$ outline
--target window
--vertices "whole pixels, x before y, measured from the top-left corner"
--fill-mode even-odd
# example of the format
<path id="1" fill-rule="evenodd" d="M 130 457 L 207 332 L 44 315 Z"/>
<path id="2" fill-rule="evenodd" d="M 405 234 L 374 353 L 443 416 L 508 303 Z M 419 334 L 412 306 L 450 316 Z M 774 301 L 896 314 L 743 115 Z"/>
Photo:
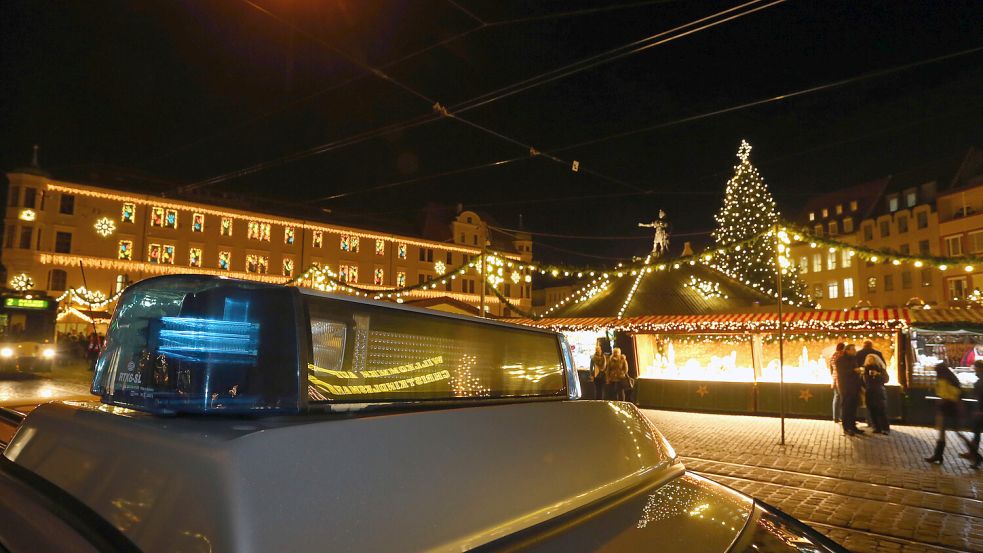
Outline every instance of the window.
<path id="1" fill-rule="evenodd" d="M 33 227 L 28 226 L 26 227 L 21 227 L 19 246 L 22 249 L 30 249 L 32 245 Z"/>
<path id="2" fill-rule="evenodd" d="M 472 279 L 468 279 L 466 280 L 462 280 L 462 292 L 469 293 L 475 293 L 475 281 Z"/>
<path id="3" fill-rule="evenodd" d="M 962 246 L 961 235 L 946 237 L 945 240 L 947 255 L 950 256 L 958 256 L 962 255 Z"/>
<path id="4" fill-rule="evenodd" d="M 72 234 L 69 232 L 57 231 L 55 237 L 55 253 L 71 253 L 72 245 Z"/>
<path id="5" fill-rule="evenodd" d="M 885 275 L 884 278 L 884 290 L 887 291 L 893 291 L 893 275 Z"/>
<path id="6" fill-rule="evenodd" d="M 292 227 L 284 227 L 284 244 L 289 245 L 294 244 L 295 236 L 295 229 Z"/>
<path id="7" fill-rule="evenodd" d="M 230 270 L 231 262 L 231 252 L 223 251 L 219 253 L 218 265 L 219 269 L 224 270 Z"/>
<path id="8" fill-rule="evenodd" d="M 163 245 L 161 255 L 161 264 L 169 264 L 174 265 L 175 256 L 175 247 L 172 245 Z"/>
<path id="9" fill-rule="evenodd" d="M 852 252 L 847 250 L 843 250 L 841 259 L 842 259 L 842 268 L 848 268 L 852 266 L 852 262 L 853 256 Z"/>
<path id="10" fill-rule="evenodd" d="M 385 256 L 385 244 L 384 240 L 376 239 L 375 242 L 375 247 L 374 251 L 376 256 Z"/>
<path id="11" fill-rule="evenodd" d="M 446 265 L 448 265 L 448 266 L 453 264 L 453 253 L 449 251 L 447 252 L 446 253 Z"/>
<path id="12" fill-rule="evenodd" d="M 843 298 L 850 298 L 854 296 L 854 283 L 853 278 L 845 278 L 843 282 Z"/>
<path id="13" fill-rule="evenodd" d="M 504 286 L 504 291 L 503 295 L 507 297 L 512 297 L 511 286 L 509 283 L 505 283 Z"/>
<path id="14" fill-rule="evenodd" d="M 863 226 L 863 236 L 865 241 L 869 241 L 873 240 L 873 225 L 869 224 Z"/>
<path id="15" fill-rule="evenodd" d="M 839 286 L 838 281 L 830 281 L 827 285 L 827 297 L 830 299 L 837 299 L 839 296 Z"/>
<path id="16" fill-rule="evenodd" d="M 49 272 L 49 282 L 48 289 L 52 291 L 62 291 L 66 290 L 67 274 L 65 270 L 55 269 Z"/>
<path id="17" fill-rule="evenodd" d="M 904 271 L 901 273 L 902 289 L 910 289 L 912 286 L 912 275 L 910 271 Z"/>
<path id="18" fill-rule="evenodd" d="M 822 224 L 818 224 L 814 226 L 814 233 L 818 236 L 822 236 L 823 234 L 824 228 Z"/>
<path id="19" fill-rule="evenodd" d="M 813 272 L 819 272 L 823 270 L 822 261 L 822 255 L 818 253 L 813 255 Z"/>
<path id="20" fill-rule="evenodd" d="M 60 198 L 59 209 L 59 213 L 62 214 L 72 215 L 74 212 L 75 196 L 70 194 L 66 194 L 62 193 Z M 28 189 L 24 191 L 26 192 L 32 189 Z"/>
<path id="21" fill-rule="evenodd" d="M 397 247 L 397 255 L 399 259 L 406 259 L 407 255 L 407 245 L 404 243 L 400 243 Z"/>
<path id="22" fill-rule="evenodd" d="M 359 237 L 352 235 L 341 235 L 340 240 L 340 247 L 341 251 L 353 253 L 358 253 L 359 249 Z"/>
<path id="23" fill-rule="evenodd" d="M 433 249 L 429 249 L 421 248 L 419 252 L 419 261 L 433 262 Z"/>
<path id="24" fill-rule="evenodd" d="M 921 240 L 918 244 L 919 253 L 922 255 L 930 255 L 930 244 L 929 240 Z"/>
<path id="25" fill-rule="evenodd" d="M 893 213 L 899 209 L 899 199 L 897 196 L 893 196 L 888 199 L 888 210 Z"/>
<path id="26" fill-rule="evenodd" d="M 131 224 L 135 222 L 135 204 L 131 203 L 123 203 L 121 211 L 121 222 L 126 223 L 131 223 Z"/>
<path id="27" fill-rule="evenodd" d="M 921 285 L 924 287 L 928 287 L 932 286 L 932 268 L 922 268 L 920 274 L 921 272 Z"/>
<path id="28" fill-rule="evenodd" d="M 121 274 L 116 277 L 115 289 L 115 293 L 119 293 L 128 286 L 129 282 L 128 275 L 124 274 Z"/>
<path id="29" fill-rule="evenodd" d="M 897 217 L 898 231 L 900 233 L 906 233 L 908 230 L 908 216 L 901 215 Z"/>
<path id="30" fill-rule="evenodd" d="M 205 215 L 200 213 L 193 213 L 192 218 L 192 232 L 196 232 L 200 233 L 204 231 L 205 221 Z"/>
<path id="31" fill-rule="evenodd" d="M 807 256 L 801 256 L 799 262 L 799 272 L 803 274 L 808 272 L 809 265 L 809 261 Z"/>
<path id="32" fill-rule="evenodd" d="M 829 225 L 829 234 L 830 236 L 834 236 L 839 234 L 838 227 L 838 223 L 835 221 L 830 221 L 828 227 Z"/>
<path id="33" fill-rule="evenodd" d="M 875 293 L 877 290 L 877 277 L 867 277 L 867 293 Z"/>
<path id="34" fill-rule="evenodd" d="M 163 227 L 169 228 L 176 229 L 178 224 L 178 214 L 176 210 L 170 209 L 165 210 L 164 223 Z"/>
<path id="35" fill-rule="evenodd" d="M 222 217 L 220 225 L 220 236 L 227 236 L 231 237 L 233 233 L 233 219 L 230 217 Z"/>
<path id="36" fill-rule="evenodd" d="M 916 205 L 917 201 L 917 196 L 916 191 L 908 191 L 906 194 L 906 203 L 907 207 L 912 207 Z"/>
<path id="37" fill-rule="evenodd" d="M 202 261 L 202 249 L 192 247 L 189 251 L 189 266 L 194 267 L 201 267 Z"/>
<path id="38" fill-rule="evenodd" d="M 153 263 L 159 263 L 161 255 L 161 244 L 148 244 L 148 262 Z"/>
<path id="39" fill-rule="evenodd" d="M 904 255 L 909 255 L 910 253 L 910 248 L 909 244 L 906 243 L 899 246 L 899 253 L 903 254 Z"/>
<path id="40" fill-rule="evenodd" d="M 354 265 L 347 265 L 343 264 L 339 266 L 338 276 L 339 280 L 349 283 L 358 283 L 358 267 Z"/>
<path id="41" fill-rule="evenodd" d="M 20 187 L 14 186 L 10 188 L 8 205 L 12 207 L 18 206 L 20 191 Z"/>
<path id="42" fill-rule="evenodd" d="M 969 234 L 969 245 L 971 253 L 978 253 L 983 252 L 983 231 L 977 231 Z"/>
<path id="43" fill-rule="evenodd" d="M 852 217 L 847 217 L 843 219 L 843 233 L 848 234 L 854 232 L 854 223 Z"/>
<path id="44" fill-rule="evenodd" d="M 402 271 L 397 272 L 396 281 L 396 288 L 402 288 L 406 286 L 406 273 Z"/>
<path id="45" fill-rule="evenodd" d="M 250 221 L 247 226 L 247 238 L 249 239 L 269 242 L 271 234 L 271 223 L 263 223 L 255 221 Z"/>
<path id="46" fill-rule="evenodd" d="M 882 238 L 890 236 L 890 221 L 885 220 L 880 222 L 880 235 Z"/>
<path id="47" fill-rule="evenodd" d="M 808 219 L 811 223 L 811 221 L 815 221 L 815 212 L 810 212 L 808 215 Z"/>
<path id="48" fill-rule="evenodd" d="M 14 243 L 15 237 L 15 231 L 16 227 L 13 225 L 9 225 L 6 227 L 5 238 L 5 247 L 12 248 Z"/>
<path id="49" fill-rule="evenodd" d="M 118 259 L 125 260 L 132 260 L 133 241 L 128 240 L 120 240 L 118 246 Z"/>
<path id="50" fill-rule="evenodd" d="M 916 214 L 916 225 L 918 229 L 922 229 L 927 228 L 928 224 L 928 211 L 922 211 Z"/>
<path id="51" fill-rule="evenodd" d="M 256 254 L 247 254 L 246 259 L 246 272 L 260 274 L 266 274 L 268 271 L 269 260 L 268 256 Z"/>
<path id="52" fill-rule="evenodd" d="M 827 270 L 833 270 L 837 268 L 837 258 L 838 256 L 836 251 L 828 251 L 827 254 Z"/>
<path id="53" fill-rule="evenodd" d="M 34 210 L 34 206 L 37 202 L 38 196 L 38 192 L 37 188 L 32 188 L 28 186 L 24 188 L 24 207 L 28 207 Z"/>
<path id="54" fill-rule="evenodd" d="M 835 207 L 835 212 L 838 216 L 839 215 L 843 213 L 843 205 L 841 204 L 837 204 Z"/>
<path id="55" fill-rule="evenodd" d="M 375 268 L 373 275 L 373 283 L 376 285 L 384 285 L 384 270 L 381 268 Z"/>
<path id="56" fill-rule="evenodd" d="M 313 231 L 312 236 L 312 244 L 314 248 L 322 248 L 323 244 L 323 231 Z"/>
<path id="57" fill-rule="evenodd" d="M 851 201 L 850 200 L 849 207 L 850 211 L 857 211 L 858 209 L 858 202 L 855 200 Z"/>
<path id="58" fill-rule="evenodd" d="M 150 227 L 164 227 L 164 208 L 160 207 L 151 207 L 151 214 Z"/>
<path id="59" fill-rule="evenodd" d="M 829 210 L 826 208 L 821 209 L 822 215 L 823 218 L 827 218 L 829 215 Z"/>
<path id="60" fill-rule="evenodd" d="M 965 277 L 948 279 L 947 284 L 950 300 L 958 300 L 963 297 L 966 292 L 966 281 Z"/>
<path id="61" fill-rule="evenodd" d="M 293 273 L 294 269 L 294 260 L 290 258 L 284 258 L 282 261 L 282 275 L 286 277 L 291 277 Z"/>
<path id="62" fill-rule="evenodd" d="M 823 286 L 820 284 L 815 284 L 813 290 L 813 299 L 823 299 L 824 295 Z"/>

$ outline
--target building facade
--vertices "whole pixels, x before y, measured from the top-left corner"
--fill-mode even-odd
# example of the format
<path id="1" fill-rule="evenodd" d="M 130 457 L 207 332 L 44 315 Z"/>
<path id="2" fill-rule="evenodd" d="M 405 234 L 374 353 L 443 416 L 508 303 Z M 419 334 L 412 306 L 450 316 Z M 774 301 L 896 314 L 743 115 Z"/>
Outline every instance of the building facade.
<path id="1" fill-rule="evenodd" d="M 219 275 L 275 283 L 288 283 L 314 264 L 332 269 L 342 281 L 368 290 L 383 290 L 436 280 L 481 256 L 482 246 L 489 243 L 490 233 L 487 223 L 473 211 L 462 210 L 448 223 L 451 240 L 437 241 L 225 207 L 55 180 L 29 171 L 8 173 L 9 184 L 4 221 L 3 263 L 7 271 L 8 285 L 26 286 L 59 297 L 83 286 L 90 299 L 109 298 L 132 282 L 160 274 L 191 273 Z M 503 246 L 500 242 L 489 246 L 515 265 L 507 269 L 496 289 L 521 309 L 531 308 L 531 282 L 523 265 L 532 259 L 532 239 L 522 234 Z M 481 302 L 481 276 L 471 270 L 454 279 L 410 293 L 409 298 L 447 297 L 476 306 Z M 486 312 L 499 316 L 511 316 L 510 311 L 490 289 L 485 296 Z"/>

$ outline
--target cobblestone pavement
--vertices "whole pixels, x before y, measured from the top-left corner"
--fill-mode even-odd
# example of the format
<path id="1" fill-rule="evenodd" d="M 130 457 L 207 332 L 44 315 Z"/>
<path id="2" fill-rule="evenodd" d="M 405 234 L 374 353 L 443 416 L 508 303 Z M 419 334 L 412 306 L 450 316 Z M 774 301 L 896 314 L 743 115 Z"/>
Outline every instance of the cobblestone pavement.
<path id="1" fill-rule="evenodd" d="M 786 419 L 786 446 L 779 445 L 780 427 L 779 419 L 645 410 L 647 414 L 678 452 L 687 468 L 765 501 L 808 523 L 854 552 L 983 552 L 983 471 L 972 470 L 958 454 L 966 450 L 960 439 L 950 432 L 943 466 L 929 465 L 922 458 L 931 455 L 937 432 L 926 427 L 894 426 L 890 436 L 847 437 L 830 421 Z"/>

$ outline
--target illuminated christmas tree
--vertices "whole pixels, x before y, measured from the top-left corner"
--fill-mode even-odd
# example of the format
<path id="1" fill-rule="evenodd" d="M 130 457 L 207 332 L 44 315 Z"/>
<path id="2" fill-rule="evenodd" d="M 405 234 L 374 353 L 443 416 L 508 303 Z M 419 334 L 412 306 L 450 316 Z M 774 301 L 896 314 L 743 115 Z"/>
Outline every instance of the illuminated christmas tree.
<path id="1" fill-rule="evenodd" d="M 738 245 L 774 228 L 779 219 L 776 204 L 760 174 L 750 162 L 751 145 L 742 140 L 737 156 L 741 162 L 735 167 L 735 174 L 727 183 L 723 206 L 715 218 L 718 224 L 717 230 L 713 232 L 718 248 L 726 252 L 714 257 L 714 267 L 748 285 L 776 297 L 776 260 L 775 255 L 776 241 L 774 236 L 763 237 L 743 245 L 738 249 Z M 807 303 L 806 289 L 794 270 L 783 270 L 782 290 L 785 301 L 797 305 Z"/>

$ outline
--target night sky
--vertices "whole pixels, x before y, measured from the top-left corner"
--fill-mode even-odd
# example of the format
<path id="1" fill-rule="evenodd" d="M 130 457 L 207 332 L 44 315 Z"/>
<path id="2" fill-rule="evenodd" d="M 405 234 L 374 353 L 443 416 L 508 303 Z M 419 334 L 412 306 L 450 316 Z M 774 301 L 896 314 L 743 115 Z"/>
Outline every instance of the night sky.
<path id="1" fill-rule="evenodd" d="M 390 219 L 413 220 L 428 202 L 457 203 L 492 214 L 502 227 L 516 228 L 521 214 L 529 231 L 613 238 L 598 240 L 537 237 L 537 256 L 548 261 L 595 262 L 647 252 L 651 238 L 635 225 L 666 209 L 675 228 L 674 251 L 685 238 L 679 235 L 710 230 L 741 137 L 755 145 L 752 157 L 785 211 L 791 212 L 810 195 L 896 172 L 983 145 L 983 51 L 781 101 L 570 149 L 557 149 L 612 134 L 659 125 L 757 100 L 983 46 L 983 10 L 979 1 L 791 1 L 466 111 L 461 118 L 581 166 L 580 173 L 543 157 L 529 158 L 526 148 L 446 117 L 288 163 L 280 162 L 244 177 L 219 179 L 209 187 L 332 209 L 372 227 Z M 194 183 L 433 113 L 426 97 L 450 107 L 510 84 L 731 7 L 739 2 L 423 0 L 381 2 L 361 0 L 237 0 L 45 2 L 6 0 L 0 9 L 0 169 L 26 165 L 32 143 L 42 145 L 42 165 L 56 173 L 75 171 L 88 163 L 121 166 L 184 183 Z M 524 156 L 506 165 L 428 179 L 423 177 Z M 401 86 L 366 73 L 364 66 L 380 67 Z"/>

